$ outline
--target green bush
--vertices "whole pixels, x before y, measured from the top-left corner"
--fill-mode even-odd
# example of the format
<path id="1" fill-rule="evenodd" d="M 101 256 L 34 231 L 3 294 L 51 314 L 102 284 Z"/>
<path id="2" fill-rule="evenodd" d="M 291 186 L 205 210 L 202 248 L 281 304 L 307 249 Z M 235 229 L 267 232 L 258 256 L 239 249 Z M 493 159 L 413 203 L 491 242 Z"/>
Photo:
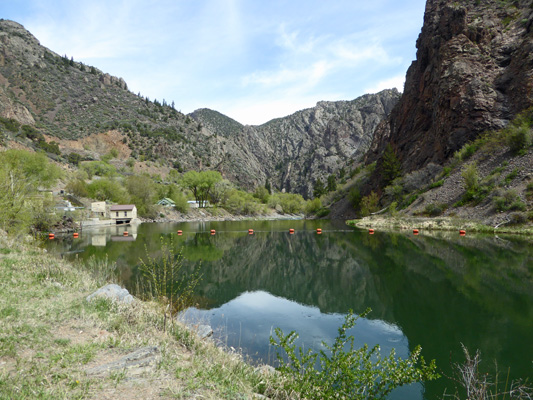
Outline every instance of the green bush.
<path id="1" fill-rule="evenodd" d="M 253 196 L 258 199 L 264 204 L 266 204 L 267 203 L 270 196 L 270 194 L 268 190 L 263 186 L 258 186 L 255 190 Z"/>
<path id="2" fill-rule="evenodd" d="M 264 212 L 263 206 L 258 199 L 251 194 L 240 190 L 232 189 L 222 205 L 222 207 L 233 214 L 240 215 L 256 215 L 260 214 Z"/>
<path id="3" fill-rule="evenodd" d="M 509 215 L 510 220 L 510 223 L 513 224 L 523 224 L 527 222 L 528 220 L 528 215 L 524 212 L 514 212 Z"/>
<path id="4" fill-rule="evenodd" d="M 123 186 L 117 181 L 105 178 L 103 178 L 94 181 L 87 185 L 86 189 L 88 194 L 90 198 L 96 199 L 102 201 L 108 200 L 117 203 L 128 203 L 128 196 Z"/>
<path id="5" fill-rule="evenodd" d="M 111 177 L 116 175 L 116 168 L 113 166 L 102 161 L 86 161 L 81 163 L 81 169 L 87 173 L 89 178 L 92 178 L 94 175 L 104 177 Z"/>
<path id="6" fill-rule="evenodd" d="M 493 197 L 492 201 L 497 211 L 501 212 L 509 210 L 518 211 L 526 211 L 526 204 L 520 200 L 517 191 L 510 189 L 502 193 L 501 190 L 497 195 Z"/>
<path id="7" fill-rule="evenodd" d="M 462 170 L 461 175 L 463 177 L 464 181 L 465 188 L 467 192 L 469 191 L 471 192 L 476 191 L 479 187 L 479 174 L 477 168 L 477 166 L 475 162 L 468 164 L 464 166 Z"/>
<path id="8" fill-rule="evenodd" d="M 454 158 L 459 162 L 466 160 L 472 156 L 478 149 L 479 148 L 479 144 L 475 142 L 473 143 L 469 143 L 465 144 L 462 148 L 454 153 Z"/>
<path id="9" fill-rule="evenodd" d="M 171 196 L 169 196 L 175 203 L 175 209 L 180 212 L 183 213 L 187 213 L 189 209 L 189 205 L 187 199 L 187 198 L 183 193 L 179 191 L 175 191 Z"/>
<path id="10" fill-rule="evenodd" d="M 39 186 L 49 187 L 54 185 L 61 174 L 59 168 L 49 162 L 47 157 L 41 153 L 31 153 L 21 150 L 7 150 L 0 153 L 0 228 L 10 233 L 26 233 L 32 227 L 36 229 L 48 227 L 53 221 L 53 201 L 37 191 Z"/>
<path id="11" fill-rule="evenodd" d="M 349 193 L 348 198 L 354 209 L 358 209 L 360 207 L 361 199 L 362 201 L 362 196 L 358 187 L 354 187 L 350 189 Z"/>
<path id="12" fill-rule="evenodd" d="M 302 212 L 305 204 L 305 201 L 302 196 L 298 194 L 286 193 L 276 193 L 269 197 L 268 206 L 271 208 L 281 207 L 283 213 L 288 214 L 296 214 Z"/>
<path id="13" fill-rule="evenodd" d="M 354 336 L 347 336 L 347 330 L 354 327 L 358 318 L 351 311 L 346 317 L 344 322 L 338 330 L 338 335 L 331 346 L 323 342 L 325 349 L 318 352 L 310 350 L 304 351 L 300 346 L 297 350 L 295 342 L 299 335 L 294 331 L 285 336 L 280 328 L 275 329 L 277 340 L 271 337 L 270 342 L 277 350 L 277 357 L 279 364 L 278 370 L 289 379 L 285 381 L 288 391 L 296 391 L 303 397 L 307 399 L 385 399 L 389 393 L 396 388 L 407 384 L 437 379 L 436 366 L 434 359 L 428 366 L 421 354 L 421 347 L 417 346 L 407 359 L 396 358 L 394 348 L 389 355 L 384 357 L 380 353 L 379 344 L 370 349 L 366 344 L 358 349 L 354 349 Z M 366 310 L 361 316 L 366 316 L 370 310 Z M 285 361 L 284 355 L 289 360 Z"/>
<path id="14" fill-rule="evenodd" d="M 445 210 L 446 210 L 447 206 L 446 204 L 430 204 L 426 205 L 424 213 L 429 216 L 433 217 L 441 215 Z"/>
<path id="15" fill-rule="evenodd" d="M 362 198 L 360 208 L 360 214 L 364 217 L 369 215 L 374 212 L 378 211 L 378 209 L 377 205 L 379 200 L 378 195 L 374 192 L 372 191 L 369 195 Z"/>
<path id="16" fill-rule="evenodd" d="M 80 179 L 73 179 L 67 183 L 66 188 L 65 188 L 67 192 L 73 194 L 74 196 L 81 197 L 88 197 L 89 195 L 85 181 L 84 181 Z"/>
<path id="17" fill-rule="evenodd" d="M 317 214 L 322 208 L 322 204 L 320 198 L 315 198 L 315 199 L 307 201 L 305 207 L 305 214 L 308 216 Z"/>
<path id="18" fill-rule="evenodd" d="M 530 146 L 532 141 L 532 136 L 530 127 L 526 124 L 516 127 L 511 128 L 507 141 L 510 149 L 514 154 L 520 154 Z"/>

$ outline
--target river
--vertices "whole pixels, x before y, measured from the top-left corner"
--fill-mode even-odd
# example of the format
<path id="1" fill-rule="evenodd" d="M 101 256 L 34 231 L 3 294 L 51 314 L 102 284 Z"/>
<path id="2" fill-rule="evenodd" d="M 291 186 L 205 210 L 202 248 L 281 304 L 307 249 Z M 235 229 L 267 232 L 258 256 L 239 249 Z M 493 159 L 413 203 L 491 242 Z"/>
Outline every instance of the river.
<path id="1" fill-rule="evenodd" d="M 92 257 L 116 262 L 118 274 L 123 284 L 134 293 L 139 286 L 141 260 L 160 255 L 161 237 L 183 253 L 183 273 L 191 273 L 199 267 L 202 277 L 195 291 L 195 305 L 181 317 L 211 324 L 218 340 L 225 345 L 240 349 L 254 360 L 272 363 L 276 359 L 268 339 L 276 326 L 288 333 L 293 329 L 300 334 L 299 345 L 320 350 L 322 340 L 331 344 L 349 309 L 359 314 L 369 306 L 373 311 L 365 318 L 361 318 L 350 333 L 356 337 L 356 345 L 380 343 L 382 355 L 395 348 L 398 355 L 404 357 L 419 343 L 426 360 L 436 359 L 438 367 L 447 375 L 452 375 L 452 364 L 463 361 L 461 343 L 473 352 L 477 349 L 481 351 L 484 369 L 493 373 L 496 360 L 500 372 L 506 376 L 509 367 L 512 378 L 533 378 L 533 247 L 531 238 L 505 237 L 450 233 L 406 232 L 369 234 L 365 231 L 350 228 L 341 221 L 290 221 L 195 222 L 185 223 L 143 224 L 137 227 L 113 227 L 83 231 L 77 239 L 67 236 L 45 243 L 48 249 L 70 259 L 87 260 Z M 454 383 L 444 377 L 436 381 L 402 388 L 391 395 L 391 399 L 437 399 L 454 388 Z"/>

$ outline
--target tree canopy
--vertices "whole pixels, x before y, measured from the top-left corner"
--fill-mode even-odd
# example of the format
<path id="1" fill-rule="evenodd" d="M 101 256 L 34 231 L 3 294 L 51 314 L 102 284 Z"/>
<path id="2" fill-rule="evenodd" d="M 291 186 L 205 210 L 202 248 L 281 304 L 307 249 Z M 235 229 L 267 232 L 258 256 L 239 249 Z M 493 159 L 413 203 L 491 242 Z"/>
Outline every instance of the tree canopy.
<path id="1" fill-rule="evenodd" d="M 187 171 L 181 178 L 180 182 L 182 186 L 190 190 L 193 194 L 200 207 L 205 207 L 210 194 L 216 183 L 222 181 L 222 175 L 217 171 L 203 171 L 199 172 L 195 171 Z"/>

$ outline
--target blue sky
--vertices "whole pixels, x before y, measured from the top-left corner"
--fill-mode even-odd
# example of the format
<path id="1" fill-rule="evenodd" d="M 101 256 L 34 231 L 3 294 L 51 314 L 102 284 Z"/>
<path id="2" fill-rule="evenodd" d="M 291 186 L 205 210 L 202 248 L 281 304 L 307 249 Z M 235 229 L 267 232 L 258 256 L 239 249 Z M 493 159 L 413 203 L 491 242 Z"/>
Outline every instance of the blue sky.
<path id="1" fill-rule="evenodd" d="M 205 107 L 217 110 L 245 124 L 258 124 L 313 106 L 320 100 L 351 100 L 361 95 L 393 87 L 402 91 L 406 71 L 416 54 L 415 43 L 422 26 L 425 0 L 374 0 L 370 1 L 352 0 L 114 0 L 0 0 L 0 17 L 21 23 L 45 46 L 53 51 L 124 79 L 132 91 L 160 101 L 175 102 L 176 109 L 186 113 Z"/>

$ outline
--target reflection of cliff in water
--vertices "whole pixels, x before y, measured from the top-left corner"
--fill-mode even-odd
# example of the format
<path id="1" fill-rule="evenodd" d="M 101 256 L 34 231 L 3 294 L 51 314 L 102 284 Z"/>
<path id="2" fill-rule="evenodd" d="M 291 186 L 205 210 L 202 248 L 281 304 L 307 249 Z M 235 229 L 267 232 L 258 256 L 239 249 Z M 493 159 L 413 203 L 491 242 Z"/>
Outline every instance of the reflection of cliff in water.
<path id="1" fill-rule="evenodd" d="M 363 232 L 315 234 L 308 232 L 298 232 L 293 236 L 283 232 L 261 233 L 251 238 L 244 234 L 236 235 L 205 236 L 217 249 L 225 249 L 219 261 L 202 263 L 203 278 L 198 294 L 213 301 L 212 307 L 220 307 L 236 298 L 243 292 L 261 290 L 302 304 L 316 306 L 324 313 L 344 313 L 351 309 L 360 312 L 367 307 L 372 307 L 371 319 L 380 319 L 398 325 L 412 344 L 422 344 L 428 357 L 437 358 L 444 365 L 451 356 L 457 361 L 461 359 L 460 342 L 472 349 L 483 348 L 485 360 L 498 360 L 502 367 L 512 366 L 517 371 L 531 370 L 531 353 L 525 354 L 516 348 L 528 343 L 533 324 L 532 247 L 520 240 L 502 241 L 495 237 L 463 238 L 457 235 L 444 239 L 420 235 L 378 233 L 371 236 Z M 430 383 L 439 392 L 443 383 Z"/>
<path id="2" fill-rule="evenodd" d="M 394 305 L 411 296 L 425 304 L 430 303 L 441 287 L 454 292 L 458 297 L 483 307 L 508 312 L 515 318 L 529 320 L 533 317 L 532 310 L 526 307 L 531 296 L 531 263 L 533 255 L 530 247 L 510 242 L 508 248 L 497 247 L 494 238 L 444 240 L 421 236 L 415 237 L 399 234 L 370 236 L 362 233 L 330 233 L 322 235 L 300 232 L 293 236 L 282 232 L 254 234 L 253 236 L 239 234 L 196 237 L 185 242 L 184 255 L 193 255 L 192 260 L 196 262 L 203 258 L 203 282 L 201 294 L 214 300 L 214 306 L 224 304 L 247 290 L 265 290 L 273 294 L 305 304 L 318 306 L 322 312 L 346 312 L 349 308 L 362 309 L 371 306 L 376 317 L 393 320 Z"/>

